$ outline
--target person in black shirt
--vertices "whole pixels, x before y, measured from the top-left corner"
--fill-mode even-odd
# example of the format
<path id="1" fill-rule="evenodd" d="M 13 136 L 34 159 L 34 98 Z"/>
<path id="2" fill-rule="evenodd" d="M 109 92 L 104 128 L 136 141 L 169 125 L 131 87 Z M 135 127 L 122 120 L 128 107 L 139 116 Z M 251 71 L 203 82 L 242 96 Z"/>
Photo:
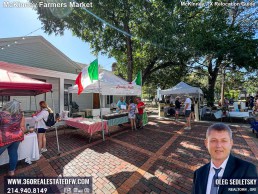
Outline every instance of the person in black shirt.
<path id="1" fill-rule="evenodd" d="M 191 108 L 190 119 L 194 121 L 195 119 L 195 114 L 194 109 L 195 103 L 194 105 L 194 100 L 195 99 L 191 98 L 192 104 L 191 103 Z"/>
<path id="2" fill-rule="evenodd" d="M 175 111 L 176 109 L 175 114 L 175 119 L 177 122 L 178 119 L 181 106 L 181 102 L 179 100 L 180 97 L 178 96 L 176 97 L 175 106 Z"/>
<path id="3" fill-rule="evenodd" d="M 250 109 L 253 109 L 254 105 L 254 97 L 252 96 L 250 96 L 249 102 L 248 106 L 249 104 Z"/>

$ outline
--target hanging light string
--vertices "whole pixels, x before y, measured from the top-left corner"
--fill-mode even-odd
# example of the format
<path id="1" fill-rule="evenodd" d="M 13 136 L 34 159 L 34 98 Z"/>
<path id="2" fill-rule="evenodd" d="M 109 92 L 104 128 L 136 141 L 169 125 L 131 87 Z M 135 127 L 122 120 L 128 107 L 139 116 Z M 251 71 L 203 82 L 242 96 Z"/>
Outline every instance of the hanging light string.
<path id="1" fill-rule="evenodd" d="M 13 45 L 15 45 L 19 43 L 21 41 L 26 39 L 26 37 L 41 29 L 42 28 L 37 28 L 37 29 L 32 31 L 32 32 L 29 33 L 14 41 L 9 41 L 11 42 L 4 44 L 6 45 L 1 45 L 0 48 L 0 50 L 4 50 L 4 49 Z"/>
<path id="2" fill-rule="evenodd" d="M 167 47 L 163 45 L 157 43 L 149 40 L 146 40 L 142 38 L 135 36 L 117 27 L 109 23 L 95 14 L 90 11 L 84 7 L 81 8 L 86 11 L 86 12 L 94 17 L 98 20 L 105 25 L 106 25 L 124 35 L 128 37 L 133 38 L 140 41 L 140 42 L 144 43 L 148 43 L 159 48 L 170 50 L 172 50 L 172 48 Z M 3 50 L 7 47 L 9 47 L 18 43 L 17 39 L 16 41 L 10 43 L 5 45 L 0 46 L 0 49 Z M 29 33 L 22 37 L 22 40 L 26 39 L 25 37 L 30 35 L 35 32 L 41 29 L 42 28 L 39 28 Z M 73 0 L 73 2 L 78 3 L 76 0 Z"/>
<path id="3" fill-rule="evenodd" d="M 170 50 L 174 50 L 173 49 L 157 43 L 153 42 L 152 41 L 143 39 L 144 38 L 137 37 L 117 27 L 109 23 L 95 14 L 90 11 L 84 7 L 81 8 L 86 11 L 86 12 L 94 17 L 105 25 L 106 25 L 114 29 L 120 33 L 121 33 L 126 36 L 132 38 L 134 38 L 138 40 L 143 43 L 148 43 L 159 48 Z M 78 3 L 76 0 L 73 0 L 73 2 Z"/>
<path id="4" fill-rule="evenodd" d="M 24 36 L 28 36 L 33 33 L 41 29 L 41 27 L 31 32 Z"/>
<path id="5" fill-rule="evenodd" d="M 23 42 L 21 41 L 27 39 L 25 38 L 32 34 L 36 32 L 41 29 L 41 28 L 42 27 L 38 28 L 27 34 L 14 41 L 10 41 L 10 42 L 6 44 L 1 46 L 0 44 L 0 51 L 5 49 L 6 48 L 11 46 L 16 45 L 20 42 Z M 74 66 L 76 70 L 80 70 L 82 69 L 75 61 L 71 60 L 73 65 Z"/>

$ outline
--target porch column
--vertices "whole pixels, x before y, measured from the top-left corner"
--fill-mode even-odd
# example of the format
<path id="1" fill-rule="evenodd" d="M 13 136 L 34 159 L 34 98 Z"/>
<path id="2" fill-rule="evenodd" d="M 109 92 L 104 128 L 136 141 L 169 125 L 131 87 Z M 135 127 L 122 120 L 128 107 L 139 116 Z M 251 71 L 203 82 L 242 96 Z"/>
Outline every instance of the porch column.
<path id="1" fill-rule="evenodd" d="M 59 112 L 62 113 L 60 112 L 64 110 L 64 78 L 60 78 L 59 93 L 60 94 L 59 101 L 59 105 L 60 109 Z"/>
<path id="2" fill-rule="evenodd" d="M 105 108 L 106 100 L 106 95 L 102 95 L 102 108 Z"/>

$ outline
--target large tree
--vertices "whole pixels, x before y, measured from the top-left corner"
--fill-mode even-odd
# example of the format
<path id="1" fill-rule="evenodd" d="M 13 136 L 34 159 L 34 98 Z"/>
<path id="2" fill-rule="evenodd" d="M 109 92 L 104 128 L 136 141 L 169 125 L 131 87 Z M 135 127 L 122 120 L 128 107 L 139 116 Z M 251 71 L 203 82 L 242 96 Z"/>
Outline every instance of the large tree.
<path id="1" fill-rule="evenodd" d="M 195 25 L 195 30 L 189 33 L 190 38 L 189 40 L 195 49 L 196 53 L 191 62 L 190 63 L 193 68 L 202 68 L 207 70 L 208 74 L 208 93 L 207 97 L 209 105 L 213 106 L 214 98 L 214 90 L 218 74 L 221 70 L 229 68 L 233 69 L 244 68 L 249 71 L 257 68 L 257 55 L 256 50 L 258 45 L 254 38 L 257 27 L 257 8 L 239 7 L 241 6 L 234 7 L 226 6 L 222 7 L 218 6 L 213 6 L 208 8 L 201 8 L 200 13 L 195 15 L 194 19 L 189 21 L 189 30 Z"/>
<path id="2" fill-rule="evenodd" d="M 181 19 L 178 16 L 178 11 L 179 3 L 173 3 L 161 0 L 156 1 L 120 0 L 112 0 L 110 1 L 102 0 L 92 1 L 92 7 L 87 9 L 77 8 L 63 8 L 53 9 L 46 7 L 37 7 L 39 18 L 42 22 L 46 33 L 62 34 L 65 29 L 71 29 L 75 35 L 79 37 L 83 40 L 90 43 L 95 52 L 101 51 L 115 57 L 118 63 L 118 67 L 124 74 L 128 81 L 132 81 L 134 75 L 141 69 L 143 73 L 143 83 L 152 73 L 170 66 L 185 66 L 186 62 L 191 55 L 187 49 L 187 45 L 182 39 L 186 34 L 184 22 L 180 22 Z M 87 0 L 77 0 L 78 3 L 83 2 L 87 3 Z M 41 0 L 30 0 L 32 2 L 37 3 Z"/>
<path id="3" fill-rule="evenodd" d="M 42 6 L 36 8 L 39 15 L 39 18 L 42 22 L 46 33 L 64 34 L 63 33 L 65 29 L 70 29 L 73 33 L 84 41 L 89 42 L 95 54 L 101 51 L 115 57 L 126 57 L 127 65 L 127 79 L 132 82 L 133 62 L 132 45 L 133 43 L 131 34 L 133 33 L 134 21 L 141 18 L 134 18 L 142 13 L 140 12 L 149 11 L 148 1 L 140 5 L 137 0 L 122 0 L 124 1 L 116 0 L 111 1 L 99 0 L 97 1 L 92 1 L 92 7 L 88 8 L 75 8 L 67 7 L 55 9 L 51 9 L 51 7 L 46 7 Z M 89 2 L 88 0 L 77 0 L 78 3 L 84 2 L 85 4 Z M 37 3 L 42 2 L 39 0 L 29 0 L 32 2 Z M 62 1 L 68 5 L 70 1 Z"/>
<path id="4" fill-rule="evenodd" d="M 75 35 L 90 43 L 95 52 L 101 51 L 110 55 L 116 58 L 119 70 L 128 81 L 132 81 L 136 73 L 141 70 L 143 73 L 143 82 L 146 81 L 155 85 L 154 81 L 164 83 L 164 87 L 168 85 L 163 81 L 157 81 L 166 78 L 174 78 L 179 68 L 182 77 L 185 75 L 189 67 L 197 68 L 205 68 L 208 73 L 209 90 L 208 99 L 211 105 L 214 99 L 214 89 L 218 73 L 222 67 L 231 66 L 246 67 L 247 69 L 251 67 L 256 68 L 255 50 L 258 45 L 252 40 L 257 22 L 256 8 L 221 6 L 209 6 L 205 7 L 191 6 L 183 6 L 180 1 L 158 0 L 153 1 L 123 0 L 97 0 L 92 2 L 93 7 L 87 9 L 77 8 L 72 9 L 68 8 L 60 8 L 53 10 L 43 7 L 38 7 L 37 10 L 46 32 L 51 33 L 62 34 L 65 28 L 71 29 Z M 89 2 L 86 0 L 78 0 L 77 2 Z M 33 2 L 38 2 L 41 0 L 29 0 Z"/>

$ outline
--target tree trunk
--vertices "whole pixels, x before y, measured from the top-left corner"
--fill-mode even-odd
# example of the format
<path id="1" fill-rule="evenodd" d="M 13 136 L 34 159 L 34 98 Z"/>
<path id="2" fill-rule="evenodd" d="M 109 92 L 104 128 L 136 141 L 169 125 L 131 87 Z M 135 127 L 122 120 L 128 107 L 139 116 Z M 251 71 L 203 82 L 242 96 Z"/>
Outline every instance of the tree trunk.
<path id="1" fill-rule="evenodd" d="M 224 103 L 224 99 L 225 87 L 225 68 L 222 68 L 221 72 L 222 72 L 221 88 L 221 104 L 223 107 Z"/>
<path id="2" fill-rule="evenodd" d="M 133 68 L 133 61 L 132 46 L 132 42 L 131 37 L 127 36 L 126 38 L 127 54 L 127 80 L 128 82 L 132 82 L 133 78 L 132 80 Z M 125 24 L 125 31 L 129 34 L 130 34 L 130 30 L 128 24 Z"/>
<path id="3" fill-rule="evenodd" d="M 147 66 L 143 71 L 142 76 L 142 86 L 147 78 L 151 73 L 150 73 L 156 62 L 158 58 L 156 56 Z"/>
<path id="4" fill-rule="evenodd" d="M 216 78 L 213 76 L 209 76 L 208 82 L 208 86 L 207 101 L 207 106 L 212 107 L 214 106 L 214 94 L 215 88 Z"/>
<path id="5" fill-rule="evenodd" d="M 208 85 L 207 102 L 207 106 L 213 107 L 214 105 L 214 95 L 216 80 L 218 75 L 219 69 L 222 59 L 220 58 L 215 62 L 213 63 L 216 63 L 214 69 L 211 67 L 213 66 L 212 62 L 213 58 L 212 56 L 213 55 L 209 56 L 207 60 L 208 60 L 208 70 L 209 74 L 208 79 Z"/>

